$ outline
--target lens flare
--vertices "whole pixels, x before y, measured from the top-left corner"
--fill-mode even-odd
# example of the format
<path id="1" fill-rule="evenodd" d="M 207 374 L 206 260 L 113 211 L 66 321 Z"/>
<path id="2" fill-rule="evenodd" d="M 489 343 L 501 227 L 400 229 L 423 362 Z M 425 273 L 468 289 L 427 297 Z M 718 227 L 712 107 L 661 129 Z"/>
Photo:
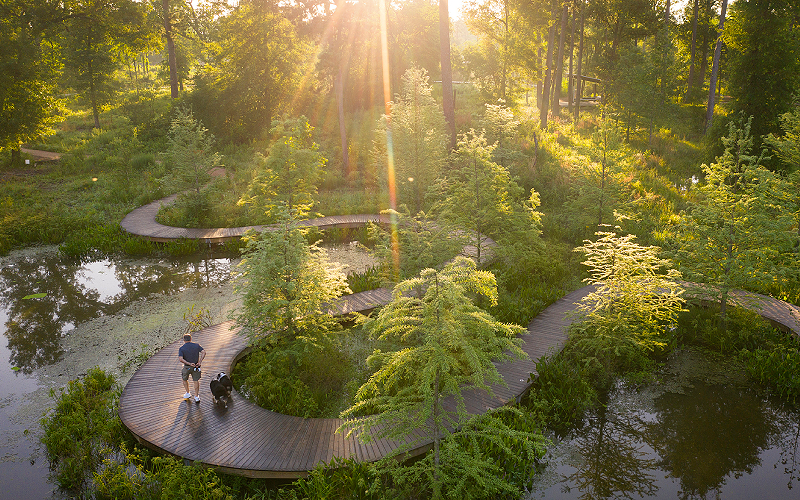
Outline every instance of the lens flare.
<path id="1" fill-rule="evenodd" d="M 389 194 L 391 235 L 392 239 L 392 252 L 395 278 L 399 277 L 399 245 L 397 228 L 396 197 L 396 191 L 393 150 L 392 133 L 391 108 L 390 68 L 388 50 L 388 37 L 386 4 L 386 0 L 380 0 L 379 5 L 383 75 L 383 84 L 386 120 L 387 126 L 387 174 Z"/>

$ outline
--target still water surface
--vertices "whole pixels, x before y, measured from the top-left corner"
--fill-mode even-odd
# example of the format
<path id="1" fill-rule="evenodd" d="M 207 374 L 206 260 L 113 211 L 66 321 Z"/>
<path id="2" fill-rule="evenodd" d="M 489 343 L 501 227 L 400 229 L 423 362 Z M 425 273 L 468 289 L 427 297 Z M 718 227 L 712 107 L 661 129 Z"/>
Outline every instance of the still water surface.
<path id="1" fill-rule="evenodd" d="M 106 259 L 83 262 L 62 260 L 52 248 L 15 252 L 0 259 L 0 332 L 6 342 L 0 342 L 0 437 L 0 498 L 39 499 L 61 497 L 47 479 L 48 472 L 46 460 L 39 449 L 38 437 L 25 431 L 35 425 L 20 423 L 17 413 L 28 399 L 43 384 L 37 369 L 57 363 L 63 358 L 61 339 L 77 326 L 91 319 L 117 314 L 136 301 L 158 294 L 171 295 L 187 289 L 216 286 L 230 279 L 231 264 L 229 259 L 199 256 L 187 259 Z"/>
<path id="2" fill-rule="evenodd" d="M 639 390 L 620 385 L 610 394 L 606 405 L 590 415 L 579 429 L 575 429 L 548 451 L 547 464 L 528 499 L 601 499 L 614 498 L 637 499 L 752 499 L 775 500 L 800 498 L 798 479 L 798 438 L 800 434 L 800 415 L 797 410 L 771 400 L 747 385 L 719 383 L 704 378 L 683 380 L 678 386 L 667 382 L 667 390 L 657 386 Z"/>

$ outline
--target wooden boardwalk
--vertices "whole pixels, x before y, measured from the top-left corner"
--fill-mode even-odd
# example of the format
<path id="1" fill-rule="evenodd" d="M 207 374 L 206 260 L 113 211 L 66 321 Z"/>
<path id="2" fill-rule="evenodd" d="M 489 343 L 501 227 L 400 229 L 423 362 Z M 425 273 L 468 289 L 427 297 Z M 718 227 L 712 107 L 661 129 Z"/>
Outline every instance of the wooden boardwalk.
<path id="1" fill-rule="evenodd" d="M 403 443 L 383 440 L 364 445 L 356 436 L 347 437 L 334 431 L 343 423 L 340 419 L 307 419 L 275 413 L 257 406 L 234 391 L 233 400 L 227 410 L 214 406 L 208 386 L 209 379 L 221 370 L 231 374 L 233 364 L 247 350 L 247 342 L 232 321 L 206 328 L 194 334 L 194 339 L 205 348 L 207 355 L 203 363 L 204 375 L 201 381 L 201 404 L 184 401 L 177 352 L 183 340 L 179 340 L 155 354 L 133 376 L 122 393 L 119 412 L 123 422 L 140 441 L 151 448 L 219 468 L 229 473 L 262 478 L 300 478 L 320 463 L 330 462 L 334 457 L 352 457 L 361 461 L 374 461 L 390 455 L 401 445 L 409 444 L 411 456 L 428 450 L 432 441 L 424 435 L 416 434 Z M 561 298 L 533 319 L 522 337 L 524 350 L 530 359 L 509 361 L 497 364 L 506 386 L 493 386 L 493 397 L 479 390 L 464 390 L 467 412 L 479 414 L 516 400 L 529 389 L 529 376 L 536 373 L 535 364 L 542 356 L 561 350 L 566 342 L 566 330 L 572 320 L 569 314 L 593 287 L 586 286 Z M 762 296 L 758 310 L 763 315 L 786 330 L 800 335 L 800 308 L 776 299 Z M 380 289 L 347 296 L 340 311 L 349 312 L 370 309 L 390 299 L 389 290 Z"/>
<path id="2" fill-rule="evenodd" d="M 348 437 L 334 432 L 343 422 L 339 419 L 307 419 L 280 414 L 259 407 L 235 392 L 227 410 L 214 406 L 208 385 L 212 376 L 220 371 L 231 373 L 233 364 L 247 348 L 247 342 L 232 321 L 206 328 L 194 334 L 194 340 L 203 346 L 207 353 L 203 366 L 200 405 L 184 400 L 177 352 L 183 341 L 179 340 L 155 354 L 136 372 L 124 389 L 120 399 L 119 411 L 122 421 L 141 442 L 154 449 L 219 468 L 227 472 L 252 477 L 292 478 L 303 476 L 319 463 L 331 461 L 335 457 L 352 457 L 358 460 L 374 461 L 391 454 L 401 444 L 380 440 L 366 445 L 354 436 Z M 585 287 L 557 301 L 533 320 L 523 338 L 523 348 L 532 359 L 508 361 L 497 366 L 508 387 L 496 386 L 493 398 L 480 391 L 465 391 L 466 406 L 469 413 L 478 414 L 513 401 L 528 389 L 528 376 L 535 371 L 535 363 L 542 355 L 561 349 L 566 339 L 567 314 L 590 288 Z M 386 288 L 347 296 L 343 301 L 349 303 L 341 310 L 354 311 L 388 302 L 390 295 Z M 432 441 L 421 434 L 409 438 L 412 455 L 426 451 Z"/>
<path id="3" fill-rule="evenodd" d="M 127 214 L 120 223 L 122 229 L 127 232 L 155 242 L 166 242 L 179 239 L 194 239 L 209 243 L 216 244 L 240 238 L 249 230 L 262 231 L 270 227 L 261 225 L 226 228 L 203 229 L 199 228 L 182 228 L 162 225 L 155 220 L 156 216 L 162 205 L 173 204 L 179 195 L 175 194 L 140 207 Z M 363 226 L 369 222 L 373 222 L 386 224 L 389 220 L 387 216 L 371 214 L 358 214 L 360 215 L 332 216 L 306 220 L 299 223 L 302 227 L 335 228 L 350 228 Z"/>
<path id="4" fill-rule="evenodd" d="M 123 423 L 143 443 L 151 448 L 218 468 L 229 473 L 262 478 L 294 478 L 304 476 L 318 464 L 330 462 L 334 457 L 351 458 L 361 461 L 374 461 L 393 454 L 398 447 L 407 445 L 411 455 L 426 452 L 433 441 L 419 431 L 401 443 L 381 440 L 364 445 L 357 437 L 334 432 L 343 422 L 339 419 L 307 419 L 280 414 L 258 407 L 234 391 L 233 401 L 226 410 L 213 405 L 208 383 L 218 371 L 232 372 L 233 365 L 247 350 L 247 341 L 232 321 L 205 328 L 193 335 L 208 353 L 204 361 L 200 404 L 184 400 L 177 352 L 183 341 L 179 340 L 155 354 L 135 373 L 124 389 L 120 399 L 119 413 Z M 572 320 L 569 314 L 593 287 L 586 286 L 561 298 L 533 319 L 522 337 L 524 350 L 530 358 L 497 363 L 497 367 L 506 384 L 493 387 L 491 396 L 479 390 L 467 390 L 463 393 L 467 411 L 472 414 L 479 414 L 516 400 L 529 389 L 529 376 L 535 373 L 536 362 L 544 355 L 561 351 L 566 341 L 566 331 Z M 155 241 L 165 241 L 178 238 L 195 238 L 214 243 L 241 236 L 248 229 L 264 229 L 258 226 L 211 230 L 172 228 L 154 223 L 160 204 L 172 201 L 165 199 L 149 204 L 131 213 L 123 222 L 123 229 Z M 776 299 L 737 291 L 732 301 L 755 310 L 784 330 L 800 334 L 800 308 Z M 344 297 L 332 307 L 337 314 L 368 311 L 389 301 L 392 295 L 388 289 L 377 289 Z M 310 225 L 333 227 L 338 224 L 355 226 L 371 221 L 384 222 L 378 215 L 315 219 Z"/>

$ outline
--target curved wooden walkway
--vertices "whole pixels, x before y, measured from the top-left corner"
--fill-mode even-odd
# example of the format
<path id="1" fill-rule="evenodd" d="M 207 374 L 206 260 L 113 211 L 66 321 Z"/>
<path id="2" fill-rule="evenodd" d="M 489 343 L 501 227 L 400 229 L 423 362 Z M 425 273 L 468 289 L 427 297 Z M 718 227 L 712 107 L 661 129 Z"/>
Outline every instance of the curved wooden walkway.
<path id="1" fill-rule="evenodd" d="M 119 413 L 122 421 L 139 441 L 152 448 L 243 476 L 265 478 L 294 478 L 304 476 L 318 464 L 330 462 L 334 457 L 351 458 L 361 461 L 374 461 L 390 455 L 400 446 L 408 446 L 411 456 L 429 450 L 432 439 L 417 432 L 403 442 L 375 441 L 365 445 L 355 436 L 346 437 L 334 431 L 343 423 L 341 419 L 307 419 L 280 414 L 261 408 L 235 393 L 227 410 L 214 406 L 208 386 L 209 379 L 220 370 L 230 373 L 235 362 L 247 350 L 247 341 L 231 321 L 206 328 L 194 334 L 194 339 L 205 348 L 204 376 L 201 380 L 201 401 L 199 405 L 184 400 L 177 353 L 183 340 L 179 340 L 155 354 L 133 375 L 120 396 Z M 544 355 L 559 351 L 565 345 L 567 328 L 573 320 L 569 314 L 594 287 L 586 286 L 561 298 L 533 319 L 522 337 L 524 350 L 530 359 L 498 363 L 497 367 L 506 384 L 493 387 L 493 396 L 477 390 L 467 390 L 463 393 L 468 413 L 480 414 L 518 399 L 529 387 L 529 376 L 535 373 L 536 362 Z M 140 208 L 141 212 L 123 221 L 126 230 L 138 220 L 140 235 L 158 241 L 194 237 L 212 242 L 239 237 L 248 229 L 263 229 L 259 226 L 229 229 L 195 230 L 152 225 L 159 206 L 166 198 Z M 733 296 L 733 301 L 755 310 L 784 330 L 800 334 L 800 308 L 770 297 L 740 292 Z M 391 295 L 386 288 L 345 296 L 335 307 L 337 313 L 364 312 L 389 302 Z M 353 216 L 350 220 L 318 219 L 312 225 L 332 227 L 324 222 L 357 225 L 379 220 L 379 216 Z"/>
<path id="2" fill-rule="evenodd" d="M 240 238 L 249 230 L 262 231 L 270 227 L 262 225 L 225 228 L 202 229 L 198 228 L 183 228 L 166 226 L 156 222 L 156 216 L 161 206 L 172 204 L 179 196 L 175 194 L 170 196 L 150 203 L 134 210 L 124 217 L 120 224 L 123 230 L 127 232 L 155 242 L 166 242 L 183 238 L 188 239 L 195 239 L 208 243 L 216 244 Z M 390 221 L 387 216 L 370 214 L 360 214 L 345 216 L 331 216 L 303 221 L 298 224 L 304 227 L 333 228 L 348 228 L 359 227 L 371 222 L 386 224 Z"/>
<path id="3" fill-rule="evenodd" d="M 206 328 L 193 334 L 194 338 L 208 352 L 203 364 L 204 375 L 201 381 L 201 401 L 199 405 L 184 400 L 177 353 L 183 341 L 179 340 L 155 354 L 136 372 L 124 389 L 120 399 L 119 413 L 123 422 L 139 441 L 152 448 L 219 468 L 227 472 L 250 477 L 293 478 L 304 476 L 318 464 L 330 462 L 334 457 L 351 457 L 363 461 L 374 461 L 390 455 L 402 444 L 411 444 L 410 455 L 426 452 L 432 441 L 422 434 L 414 434 L 404 443 L 381 440 L 365 444 L 355 436 L 348 437 L 334 432 L 343 422 L 339 419 L 307 419 L 280 414 L 259 407 L 234 391 L 232 404 L 225 410 L 214 405 L 208 386 L 209 379 L 221 370 L 229 373 L 238 356 L 246 350 L 248 343 L 231 321 Z M 527 390 L 529 374 L 535 373 L 535 363 L 543 354 L 560 349 L 566 340 L 567 314 L 591 287 L 585 287 L 564 297 L 543 311 L 529 326 L 523 347 L 531 359 L 510 361 L 497 365 L 508 387 L 495 386 L 493 398 L 480 391 L 464 391 L 467 412 L 479 414 L 513 401 Z M 346 297 L 342 311 L 366 310 L 388 302 L 391 294 L 385 288 Z"/>

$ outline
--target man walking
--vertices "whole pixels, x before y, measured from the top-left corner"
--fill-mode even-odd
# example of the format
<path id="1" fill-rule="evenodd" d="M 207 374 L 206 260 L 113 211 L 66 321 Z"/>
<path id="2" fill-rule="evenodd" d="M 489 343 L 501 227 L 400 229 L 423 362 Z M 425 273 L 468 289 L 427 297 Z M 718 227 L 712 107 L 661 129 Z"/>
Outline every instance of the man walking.
<path id="1" fill-rule="evenodd" d="M 199 390 L 199 381 L 201 377 L 201 364 L 206 354 L 203 348 L 199 344 L 192 342 L 192 338 L 191 334 L 185 334 L 183 338 L 185 343 L 179 348 L 179 360 L 183 366 L 181 374 L 185 390 L 184 399 L 190 399 L 192 395 L 189 389 L 188 379 L 191 374 L 193 382 L 195 395 L 194 399 L 196 403 L 200 403 Z"/>

